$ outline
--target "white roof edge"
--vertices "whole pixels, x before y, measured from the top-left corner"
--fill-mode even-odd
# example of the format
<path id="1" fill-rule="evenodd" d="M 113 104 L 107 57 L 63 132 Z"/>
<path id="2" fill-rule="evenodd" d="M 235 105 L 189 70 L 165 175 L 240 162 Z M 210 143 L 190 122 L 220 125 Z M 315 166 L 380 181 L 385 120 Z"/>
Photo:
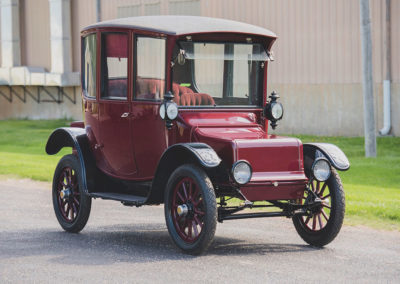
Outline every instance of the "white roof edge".
<path id="1" fill-rule="evenodd" d="M 261 27 L 241 22 L 217 18 L 194 16 L 184 16 L 164 15 L 162 16 L 145 16 L 125 18 L 115 19 L 96 23 L 85 28 L 84 31 L 91 28 L 114 27 L 118 27 L 140 29 L 161 33 L 172 35 L 179 35 L 201 33 L 213 33 L 217 32 L 253 34 L 268 37 L 276 38 L 276 34 L 269 30 Z"/>

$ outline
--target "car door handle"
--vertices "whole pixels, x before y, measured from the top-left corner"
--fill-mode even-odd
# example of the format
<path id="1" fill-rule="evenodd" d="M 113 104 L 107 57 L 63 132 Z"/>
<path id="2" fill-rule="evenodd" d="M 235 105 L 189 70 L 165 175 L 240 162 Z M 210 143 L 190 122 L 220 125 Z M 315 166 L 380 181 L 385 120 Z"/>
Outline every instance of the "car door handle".
<path id="1" fill-rule="evenodd" d="M 121 117 L 121 118 L 125 118 L 129 116 L 129 112 L 126 112 L 122 114 Z"/>

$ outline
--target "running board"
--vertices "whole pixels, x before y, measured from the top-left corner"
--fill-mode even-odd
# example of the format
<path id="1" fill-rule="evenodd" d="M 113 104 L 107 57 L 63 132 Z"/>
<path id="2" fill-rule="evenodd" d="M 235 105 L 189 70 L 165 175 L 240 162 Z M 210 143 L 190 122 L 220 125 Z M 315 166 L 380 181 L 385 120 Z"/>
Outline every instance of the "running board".
<path id="1" fill-rule="evenodd" d="M 133 206 L 140 206 L 144 205 L 147 200 L 147 198 L 145 197 L 127 194 L 116 193 L 108 192 L 93 192 L 95 193 L 90 193 L 89 195 L 94 198 L 100 198 L 108 200 L 113 200 L 122 202 L 124 205 Z"/>

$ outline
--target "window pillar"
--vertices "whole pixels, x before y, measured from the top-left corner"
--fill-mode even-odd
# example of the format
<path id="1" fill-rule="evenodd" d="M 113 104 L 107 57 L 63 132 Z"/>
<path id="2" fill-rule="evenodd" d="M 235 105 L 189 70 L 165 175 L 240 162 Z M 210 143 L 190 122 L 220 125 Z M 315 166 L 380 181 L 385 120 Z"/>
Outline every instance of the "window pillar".
<path id="1" fill-rule="evenodd" d="M 19 18 L 19 0 L 1 0 L 1 45 L 2 67 L 12 67 L 21 65 L 20 33 Z"/>

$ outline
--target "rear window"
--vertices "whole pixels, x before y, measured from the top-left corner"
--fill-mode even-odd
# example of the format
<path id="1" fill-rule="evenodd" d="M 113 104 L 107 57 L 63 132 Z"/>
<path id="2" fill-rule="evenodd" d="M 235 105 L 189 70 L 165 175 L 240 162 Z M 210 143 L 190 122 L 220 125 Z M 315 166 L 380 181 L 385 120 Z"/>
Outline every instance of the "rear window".
<path id="1" fill-rule="evenodd" d="M 101 98 L 112 99 L 125 100 L 127 99 L 128 77 L 128 35 L 123 33 L 103 33 L 101 39 L 102 43 L 101 54 L 102 69 L 101 78 Z"/>
<path id="2" fill-rule="evenodd" d="M 92 98 L 96 98 L 96 60 L 97 56 L 96 39 L 97 39 L 96 34 L 91 34 L 82 39 L 82 61 L 81 59 L 82 65 L 81 69 L 82 75 L 82 88 L 83 94 L 87 97 Z"/>

